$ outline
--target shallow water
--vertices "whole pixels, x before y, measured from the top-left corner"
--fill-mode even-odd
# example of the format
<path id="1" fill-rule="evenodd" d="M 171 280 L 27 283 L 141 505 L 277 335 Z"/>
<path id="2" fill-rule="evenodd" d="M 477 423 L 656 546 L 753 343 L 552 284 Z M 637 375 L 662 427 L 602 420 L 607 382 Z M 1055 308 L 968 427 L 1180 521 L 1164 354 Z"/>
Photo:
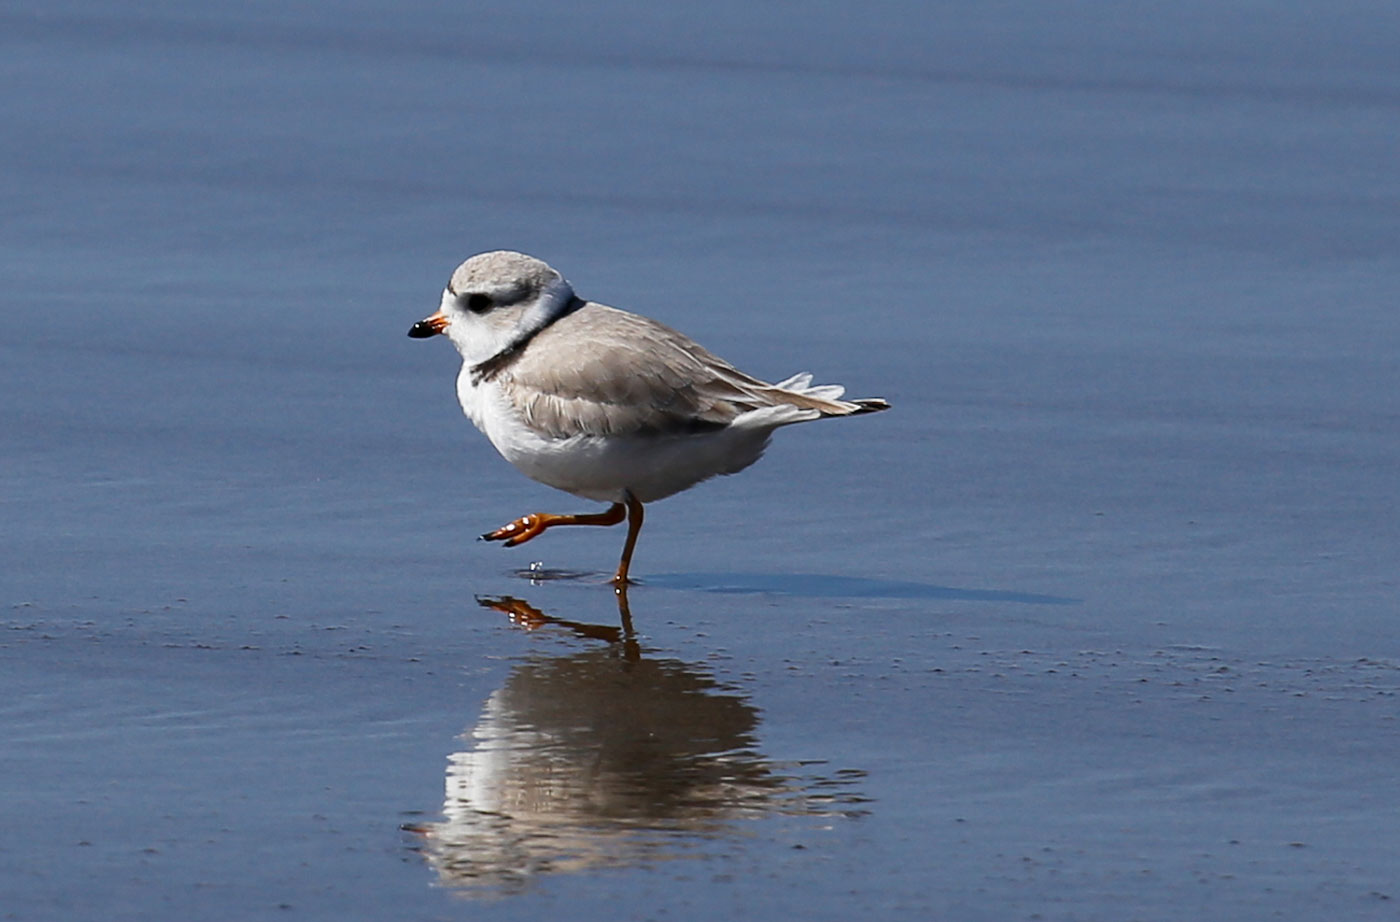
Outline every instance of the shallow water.
<path id="1" fill-rule="evenodd" d="M 7 284 L 0 324 L 0 603 L 0 709 L 4 918 L 531 918 L 564 910 L 579 918 L 1392 918 L 1400 658 L 1395 629 L 1400 414 L 1395 301 L 1400 83 L 1389 7 L 1346 3 L 1319 22 L 1305 6 L 1189 5 L 1125 18 L 1117 6 L 882 7 L 558 8 L 545 2 L 485 12 L 435 4 L 147 5 L 136 13 L 75 1 L 0 10 L 8 92 L 0 100 L 0 258 Z M 760 376 L 803 371 L 894 402 L 892 413 L 785 430 L 756 467 L 650 507 L 624 612 L 606 585 L 622 534 L 581 528 L 508 551 L 473 539 L 525 511 L 584 511 L 505 465 L 455 408 L 451 349 L 406 338 L 460 258 L 503 245 L 550 259 L 585 296 L 655 315 Z"/>

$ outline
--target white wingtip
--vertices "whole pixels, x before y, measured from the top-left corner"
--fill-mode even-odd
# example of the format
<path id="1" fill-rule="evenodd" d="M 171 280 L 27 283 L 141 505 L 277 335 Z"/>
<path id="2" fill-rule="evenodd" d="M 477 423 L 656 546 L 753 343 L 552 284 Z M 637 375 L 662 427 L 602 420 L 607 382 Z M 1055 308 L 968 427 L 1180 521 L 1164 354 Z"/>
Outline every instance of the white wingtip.
<path id="1" fill-rule="evenodd" d="M 804 372 L 796 374 L 774 385 L 775 388 L 789 391 L 817 399 L 834 401 L 840 399 L 845 394 L 845 388 L 840 385 L 811 385 L 812 375 Z"/>

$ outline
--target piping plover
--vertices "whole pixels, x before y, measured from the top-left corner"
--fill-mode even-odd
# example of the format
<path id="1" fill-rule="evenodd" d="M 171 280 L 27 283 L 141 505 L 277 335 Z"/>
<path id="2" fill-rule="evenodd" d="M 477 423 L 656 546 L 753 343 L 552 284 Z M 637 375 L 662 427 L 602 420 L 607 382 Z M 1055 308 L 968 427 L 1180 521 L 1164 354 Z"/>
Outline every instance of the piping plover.
<path id="1" fill-rule="evenodd" d="M 759 459 L 777 427 L 824 418 L 854 415 L 888 409 L 885 399 L 843 400 L 840 385 L 814 385 L 804 372 L 773 385 L 745 374 L 680 333 L 648 318 L 579 298 L 561 274 L 541 260 L 513 251 L 491 251 L 471 257 L 454 271 L 437 312 L 413 325 L 407 335 L 419 339 L 445 333 L 464 359 L 456 387 L 463 411 L 506 459 L 531 478 L 577 496 L 612 504 L 605 512 L 577 515 L 527 514 L 481 537 L 512 547 L 558 525 L 615 525 L 627 519 L 629 528 L 613 585 L 625 587 L 645 504 L 675 494 L 715 475 L 738 473 Z"/>

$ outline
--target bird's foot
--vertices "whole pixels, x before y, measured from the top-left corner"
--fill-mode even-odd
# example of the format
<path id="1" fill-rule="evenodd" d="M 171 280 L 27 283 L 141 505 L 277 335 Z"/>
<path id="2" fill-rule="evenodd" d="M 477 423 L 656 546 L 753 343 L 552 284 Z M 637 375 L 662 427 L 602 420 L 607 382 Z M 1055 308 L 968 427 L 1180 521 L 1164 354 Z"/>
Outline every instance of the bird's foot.
<path id="1" fill-rule="evenodd" d="M 503 541 L 506 547 L 517 546 L 539 535 L 549 526 L 552 516 L 537 513 L 523 516 L 493 531 L 481 535 L 481 540 L 492 541 Z"/>
<path id="2" fill-rule="evenodd" d="M 504 546 L 511 547 L 521 544 L 537 536 L 552 526 L 571 525 L 612 526 L 622 521 L 626 515 L 626 507 L 621 503 L 616 503 L 603 513 L 562 515 L 546 513 L 536 513 L 523 516 L 495 530 L 480 536 L 485 541 L 504 541 Z M 625 570 L 620 574 L 625 577 Z"/>

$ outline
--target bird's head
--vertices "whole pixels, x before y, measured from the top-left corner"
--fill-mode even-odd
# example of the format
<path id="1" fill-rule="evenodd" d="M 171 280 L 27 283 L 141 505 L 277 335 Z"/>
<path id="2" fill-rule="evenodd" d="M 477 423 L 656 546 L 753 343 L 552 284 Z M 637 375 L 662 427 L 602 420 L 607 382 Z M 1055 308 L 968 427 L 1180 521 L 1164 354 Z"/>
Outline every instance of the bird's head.
<path id="1" fill-rule="evenodd" d="M 466 361 L 475 364 L 505 352 L 519 350 L 538 332 L 583 304 L 560 273 L 541 260 L 514 251 L 491 251 L 471 257 L 456 269 L 442 295 L 439 310 L 410 327 L 409 337 L 424 338 L 446 334 Z"/>

